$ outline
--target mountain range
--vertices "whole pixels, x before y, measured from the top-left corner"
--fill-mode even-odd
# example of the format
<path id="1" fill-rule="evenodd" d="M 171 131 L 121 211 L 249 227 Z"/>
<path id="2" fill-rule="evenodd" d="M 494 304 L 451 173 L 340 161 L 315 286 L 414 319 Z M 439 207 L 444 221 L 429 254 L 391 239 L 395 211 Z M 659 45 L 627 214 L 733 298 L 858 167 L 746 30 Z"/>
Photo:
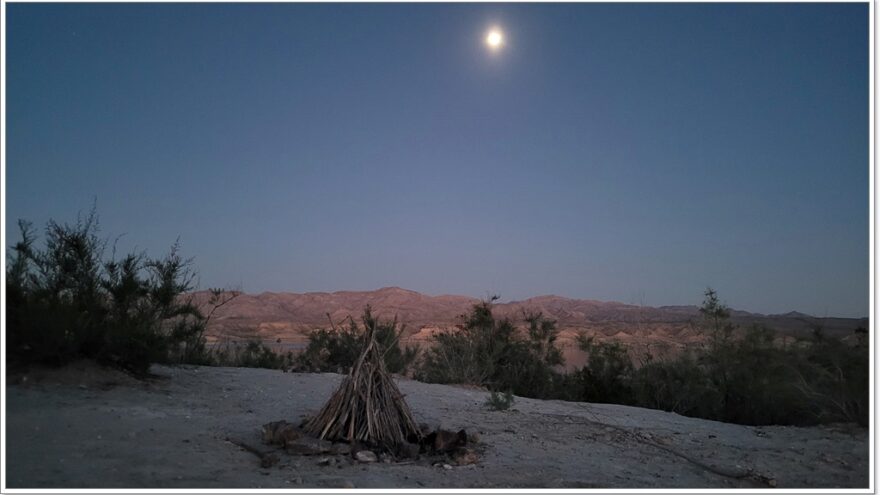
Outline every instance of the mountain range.
<path id="1" fill-rule="evenodd" d="M 371 291 L 354 291 L 295 293 L 266 292 L 254 295 L 242 293 L 214 311 L 206 334 L 210 342 L 233 341 L 256 338 L 268 343 L 298 346 L 305 342 L 309 331 L 334 325 L 346 324 L 349 315 L 357 320 L 366 305 L 372 306 L 374 314 L 384 319 L 397 318 L 406 328 L 403 334 L 405 343 L 427 343 L 435 332 L 455 329 L 461 318 L 480 299 L 458 295 L 431 296 L 398 287 L 389 287 Z M 523 300 L 493 304 L 493 312 L 497 318 L 509 318 L 522 326 L 524 312 L 539 312 L 556 321 L 560 331 L 559 342 L 569 355 L 573 354 L 575 337 L 581 333 L 604 341 L 612 340 L 656 354 L 704 341 L 705 334 L 700 325 L 701 317 L 698 306 L 668 306 L 654 307 L 544 295 Z M 780 339 L 807 337 L 818 327 L 830 337 L 846 338 L 858 327 L 868 328 L 868 318 L 819 318 L 798 312 L 770 315 L 731 310 L 731 322 L 742 328 L 756 323 L 774 329 Z M 208 291 L 193 293 L 195 301 L 210 311 Z"/>

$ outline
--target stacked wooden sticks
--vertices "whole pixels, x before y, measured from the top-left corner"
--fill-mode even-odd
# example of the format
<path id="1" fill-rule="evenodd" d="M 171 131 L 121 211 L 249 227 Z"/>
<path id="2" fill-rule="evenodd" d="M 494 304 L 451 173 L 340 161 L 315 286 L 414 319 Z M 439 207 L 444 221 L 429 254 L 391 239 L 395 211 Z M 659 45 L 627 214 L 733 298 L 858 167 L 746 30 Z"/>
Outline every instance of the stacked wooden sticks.
<path id="1" fill-rule="evenodd" d="M 420 440 L 421 434 L 402 395 L 385 367 L 382 346 L 377 342 L 375 334 L 377 323 L 367 307 L 363 319 L 366 333 L 364 348 L 355 364 L 326 404 L 316 416 L 307 422 L 304 428 L 307 433 L 322 439 L 365 444 L 396 452 L 407 443 Z"/>

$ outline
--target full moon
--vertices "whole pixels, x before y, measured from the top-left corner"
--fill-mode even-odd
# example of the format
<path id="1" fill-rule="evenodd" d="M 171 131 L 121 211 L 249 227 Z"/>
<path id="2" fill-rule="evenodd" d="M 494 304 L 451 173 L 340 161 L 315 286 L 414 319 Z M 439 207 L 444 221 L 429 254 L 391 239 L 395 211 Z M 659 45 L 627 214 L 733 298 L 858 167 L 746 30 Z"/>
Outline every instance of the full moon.
<path id="1" fill-rule="evenodd" d="M 504 40 L 503 35 L 501 31 L 497 29 L 491 29 L 486 36 L 485 42 L 491 50 L 496 50 L 502 46 Z"/>

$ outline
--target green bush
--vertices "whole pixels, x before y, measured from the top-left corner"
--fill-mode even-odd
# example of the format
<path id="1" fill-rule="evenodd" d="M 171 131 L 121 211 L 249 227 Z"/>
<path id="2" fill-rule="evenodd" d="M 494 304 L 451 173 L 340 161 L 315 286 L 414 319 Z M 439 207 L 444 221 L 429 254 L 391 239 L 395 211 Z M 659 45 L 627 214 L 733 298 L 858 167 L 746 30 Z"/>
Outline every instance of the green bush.
<path id="1" fill-rule="evenodd" d="M 717 416 L 717 405 L 720 401 L 717 392 L 704 371 L 700 366 L 693 352 L 686 351 L 675 359 L 664 361 L 653 361 L 633 371 L 631 382 L 633 395 L 630 403 L 644 407 L 665 410 L 687 416 L 709 418 Z"/>
<path id="2" fill-rule="evenodd" d="M 804 364 L 798 370 L 796 376 L 797 389 L 803 394 L 819 422 L 835 422 L 839 421 L 856 422 L 863 426 L 868 426 L 870 399 L 869 343 L 866 328 L 855 329 L 856 342 L 852 345 L 836 340 L 822 338 L 814 341 L 802 350 Z"/>
<path id="3" fill-rule="evenodd" d="M 688 416 L 751 425 L 782 424 L 804 425 L 842 421 L 868 425 L 869 401 L 869 352 L 867 330 L 858 328 L 854 345 L 828 337 L 818 328 L 810 338 L 785 347 L 775 344 L 773 330 L 758 326 L 742 329 L 730 324 L 730 309 L 720 302 L 715 291 L 708 288 L 701 310 L 702 326 L 707 336 L 705 347 L 686 350 L 674 358 L 649 361 L 641 367 L 635 367 L 624 345 L 614 342 L 599 342 L 581 334 L 577 344 L 587 355 L 586 366 L 564 375 L 554 369 L 563 362 L 561 354 L 555 345 L 557 331 L 554 322 L 537 315 L 526 315 L 527 332 L 519 334 L 509 320 L 495 320 L 491 311 L 491 300 L 475 305 L 458 330 L 435 334 L 433 345 L 425 351 L 415 378 L 426 382 L 483 385 L 495 392 L 508 391 L 526 397 L 624 404 L 666 410 Z"/>
<path id="4" fill-rule="evenodd" d="M 13 362 L 61 365 L 77 358 L 88 358 L 137 373 L 147 373 L 150 363 L 194 359 L 204 353 L 203 331 L 207 320 L 193 302 L 182 295 L 193 288 L 194 275 L 189 262 L 180 257 L 177 243 L 164 258 L 151 259 L 142 254 L 130 254 L 116 260 L 115 250 L 108 260 L 104 255 L 106 242 L 98 238 L 97 214 L 93 211 L 73 225 L 48 222 L 45 232 L 45 246 L 39 250 L 35 244 L 35 236 L 29 222 L 19 221 L 22 239 L 10 250 L 6 284 L 8 355 Z"/>
<path id="5" fill-rule="evenodd" d="M 554 388 L 558 375 L 553 368 L 563 362 L 561 352 L 554 346 L 558 331 L 553 321 L 546 319 L 540 314 L 526 314 L 525 318 L 530 327 L 526 337 L 521 337 L 508 319 L 496 320 L 492 314 L 491 304 L 494 299 L 475 304 L 470 313 L 464 316 L 461 330 L 438 333 L 433 336 L 433 345 L 426 350 L 416 375 L 419 380 L 435 383 L 459 383 L 486 386 L 492 390 L 508 390 L 518 395 L 530 397 L 547 398 Z"/>
<path id="6" fill-rule="evenodd" d="M 577 336 L 578 347 L 587 354 L 587 365 L 574 373 L 580 385 L 580 400 L 592 402 L 605 402 L 627 404 L 632 402 L 631 377 L 633 370 L 633 365 L 625 347 L 619 343 L 597 342 L 591 337 L 587 338 L 583 333 Z"/>
<path id="7" fill-rule="evenodd" d="M 867 331 L 857 331 L 861 337 L 854 346 L 824 337 L 821 330 L 792 346 L 782 347 L 775 344 L 773 330 L 754 325 L 742 332 L 729 323 L 729 310 L 718 301 L 716 293 L 709 288 L 701 312 L 704 317 L 704 327 L 709 333 L 708 346 L 662 362 L 653 362 L 630 373 L 633 396 L 629 399 L 632 404 L 672 411 L 685 415 L 736 423 L 757 425 L 776 424 L 804 425 L 838 421 L 848 421 L 868 425 L 869 386 Z"/>
<path id="8" fill-rule="evenodd" d="M 351 317 L 349 327 L 316 330 L 309 333 L 307 347 L 296 359 L 296 368 L 307 371 L 347 373 L 363 350 L 367 328 L 373 329 L 377 341 L 384 350 L 384 358 L 386 369 L 392 373 L 405 373 L 414 362 L 418 354 L 418 347 L 400 348 L 399 338 L 405 327 L 398 325 L 396 320 L 382 322 L 373 316 L 371 308 L 367 305 L 362 316 L 363 327 L 361 329 Z"/>
<path id="9" fill-rule="evenodd" d="M 509 390 L 502 393 L 493 390 L 488 397 L 484 405 L 492 410 L 499 411 L 507 410 L 514 404 L 514 396 Z"/>

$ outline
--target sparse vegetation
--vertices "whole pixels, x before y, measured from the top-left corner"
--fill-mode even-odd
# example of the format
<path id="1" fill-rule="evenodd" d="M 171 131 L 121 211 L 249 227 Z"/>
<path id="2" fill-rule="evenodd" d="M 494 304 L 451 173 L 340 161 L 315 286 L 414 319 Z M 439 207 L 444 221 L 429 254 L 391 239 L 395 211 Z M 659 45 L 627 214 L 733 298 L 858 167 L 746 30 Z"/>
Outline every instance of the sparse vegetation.
<path id="1" fill-rule="evenodd" d="M 514 395 L 509 391 L 502 392 L 492 391 L 485 402 L 485 406 L 492 410 L 498 411 L 502 411 L 510 409 L 514 402 Z"/>
<path id="2" fill-rule="evenodd" d="M 243 344 L 226 342 L 213 348 L 207 352 L 208 360 L 203 364 L 214 366 L 284 369 L 291 367 L 295 359 L 293 352 L 277 353 L 258 339 L 250 339 Z"/>
<path id="3" fill-rule="evenodd" d="M 438 333 L 417 364 L 418 348 L 399 346 L 403 328 L 395 321 L 378 321 L 367 306 L 363 315 L 364 328 L 373 328 L 387 371 L 394 373 L 413 371 L 416 378 L 425 382 L 482 385 L 491 391 L 489 407 L 501 407 L 514 394 L 527 397 L 627 404 L 673 411 L 685 415 L 745 424 L 809 424 L 846 421 L 867 425 L 869 409 L 869 346 L 867 330 L 858 329 L 853 343 L 829 337 L 817 326 L 811 335 L 786 346 L 776 345 L 773 331 L 763 327 L 737 328 L 730 322 L 730 311 L 709 288 L 700 311 L 707 344 L 664 360 L 650 359 L 637 368 L 623 345 L 580 336 L 576 343 L 588 356 L 585 366 L 566 375 L 560 371 L 564 359 L 556 343 L 558 332 L 555 322 L 538 313 L 523 314 L 524 328 L 518 329 L 510 319 L 496 319 L 491 311 L 494 298 L 475 305 L 457 330 Z M 88 358 L 144 375 L 154 362 L 296 369 L 347 373 L 364 347 L 365 330 L 349 317 L 349 326 L 312 331 L 307 348 L 297 356 L 277 353 L 258 341 L 206 350 L 204 332 L 213 312 L 238 294 L 213 289 L 207 305 L 213 308 L 206 316 L 187 294 L 193 289 L 194 274 L 175 243 L 165 257 L 153 260 L 142 253 L 104 256 L 107 242 L 98 237 L 97 217 L 93 211 L 72 225 L 48 222 L 43 247 L 38 249 L 32 225 L 20 221 L 21 239 L 9 252 L 6 279 L 8 354 L 11 363 L 61 365 L 78 358 Z"/>
<path id="4" fill-rule="evenodd" d="M 461 331 L 436 334 L 434 345 L 424 354 L 417 378 L 427 382 L 475 384 L 488 387 L 497 399 L 499 391 L 509 391 L 527 397 L 624 404 L 673 411 L 683 415 L 743 424 L 790 424 L 801 425 L 845 421 L 867 425 L 869 399 L 867 331 L 857 330 L 858 341 L 853 345 L 828 338 L 820 330 L 790 346 L 776 345 L 773 330 L 758 326 L 742 329 L 730 324 L 730 311 L 719 299 L 715 291 L 709 288 L 700 311 L 708 341 L 704 348 L 686 350 L 673 358 L 649 361 L 637 368 L 622 343 L 601 342 L 584 335 L 578 336 L 577 345 L 588 355 L 585 366 L 566 375 L 557 371 L 563 357 L 555 345 L 556 325 L 540 315 L 526 315 L 527 330 L 525 338 L 509 320 L 494 320 L 490 301 L 479 303 L 465 319 Z"/>
<path id="5" fill-rule="evenodd" d="M 309 334 L 308 347 L 295 359 L 295 368 L 306 371 L 347 373 L 362 351 L 365 343 L 366 327 L 375 324 L 376 341 L 383 347 L 383 356 L 387 372 L 404 374 L 414 362 L 418 354 L 418 347 L 401 348 L 399 339 L 405 327 L 398 324 L 396 319 L 382 322 L 373 316 L 371 308 L 367 305 L 362 316 L 365 328 L 359 327 L 353 318 L 349 318 L 349 326 L 340 328 L 333 325 L 331 329 L 321 329 L 313 331 Z"/>
<path id="6" fill-rule="evenodd" d="M 97 214 L 94 209 L 72 225 L 49 221 L 45 230 L 45 246 L 41 249 L 36 246 L 36 236 L 29 222 L 20 221 L 21 239 L 10 251 L 6 280 L 8 355 L 12 362 L 61 365 L 77 358 L 89 358 L 141 374 L 146 373 L 151 362 L 199 361 L 204 359 L 204 330 L 207 319 L 185 294 L 193 288 L 194 275 L 190 261 L 182 258 L 176 242 L 165 257 L 153 260 L 142 253 L 132 253 L 118 259 L 114 248 L 109 258 L 105 257 L 106 241 L 98 237 Z"/>
<path id="7" fill-rule="evenodd" d="M 589 364 L 577 373 L 584 387 L 583 400 L 629 404 L 673 411 L 679 414 L 742 424 L 792 424 L 803 425 L 827 422 L 848 421 L 868 425 L 868 349 L 864 331 L 857 343 L 851 346 L 838 340 L 823 338 L 821 331 L 791 346 L 782 347 L 774 343 L 774 331 L 758 326 L 738 330 L 729 322 L 730 310 L 720 302 L 715 291 L 709 288 L 700 311 L 704 318 L 703 327 L 708 334 L 708 344 L 705 348 L 687 351 L 672 359 L 652 362 L 635 369 L 619 344 L 582 341 L 581 346 L 589 355 Z"/>

